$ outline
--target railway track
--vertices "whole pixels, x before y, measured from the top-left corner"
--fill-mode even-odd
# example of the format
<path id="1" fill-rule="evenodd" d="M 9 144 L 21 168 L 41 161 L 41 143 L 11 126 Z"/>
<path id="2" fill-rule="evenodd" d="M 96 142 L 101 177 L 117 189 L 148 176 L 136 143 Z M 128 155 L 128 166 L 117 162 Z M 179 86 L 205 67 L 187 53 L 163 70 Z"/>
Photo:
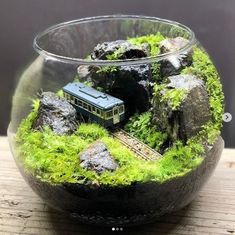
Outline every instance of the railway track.
<path id="1" fill-rule="evenodd" d="M 112 129 L 111 134 L 112 136 L 117 139 L 124 145 L 134 152 L 138 157 L 147 161 L 151 161 L 160 159 L 162 156 L 161 154 L 151 148 L 150 147 L 131 135 L 123 130 L 124 129 L 117 128 L 113 130 Z"/>

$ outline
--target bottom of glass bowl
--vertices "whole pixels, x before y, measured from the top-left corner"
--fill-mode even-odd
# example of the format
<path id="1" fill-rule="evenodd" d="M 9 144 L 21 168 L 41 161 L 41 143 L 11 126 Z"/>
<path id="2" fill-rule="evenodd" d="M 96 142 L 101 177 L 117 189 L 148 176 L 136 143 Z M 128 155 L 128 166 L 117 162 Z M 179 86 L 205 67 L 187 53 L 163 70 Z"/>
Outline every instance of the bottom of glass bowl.
<path id="1" fill-rule="evenodd" d="M 181 209 L 192 201 L 211 174 L 215 168 L 221 155 L 224 145 L 223 139 L 219 137 L 211 149 L 207 153 L 201 164 L 196 168 L 183 176 L 175 178 L 163 183 L 151 182 L 147 182 L 137 183 L 133 185 L 116 187 L 100 186 L 95 186 L 79 184 L 67 184 L 53 185 L 47 182 L 44 182 L 32 175 L 25 172 L 15 153 L 14 156 L 22 175 L 30 186 L 48 205 L 74 217 L 79 221 L 87 224 L 91 224 L 103 226 L 130 226 L 143 224 L 152 222 L 159 216 Z"/>

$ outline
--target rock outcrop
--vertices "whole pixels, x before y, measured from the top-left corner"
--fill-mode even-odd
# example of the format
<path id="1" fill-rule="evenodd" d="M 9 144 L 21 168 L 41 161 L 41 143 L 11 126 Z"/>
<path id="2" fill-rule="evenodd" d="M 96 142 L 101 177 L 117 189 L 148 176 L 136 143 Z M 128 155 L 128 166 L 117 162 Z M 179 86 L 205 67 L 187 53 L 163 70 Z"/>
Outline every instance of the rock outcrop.
<path id="1" fill-rule="evenodd" d="M 139 65 L 137 66 L 124 66 L 118 67 L 115 71 L 105 72 L 98 72 L 97 68 L 93 68 L 91 75 L 91 80 L 94 87 L 100 87 L 106 92 L 113 96 L 118 98 L 124 101 L 126 109 L 126 117 L 130 116 L 137 112 L 143 112 L 148 110 L 150 106 L 149 80 L 151 77 L 151 73 L 148 65 Z"/>
<path id="2" fill-rule="evenodd" d="M 193 52 L 191 48 L 189 50 L 183 53 L 182 52 L 178 54 L 169 56 L 167 59 L 163 59 L 160 63 L 160 71 L 162 76 L 166 76 L 175 75 L 179 74 L 180 71 L 187 66 L 190 66 L 192 63 L 192 56 Z M 184 47 L 189 41 L 186 39 L 181 37 L 178 37 L 174 38 L 166 39 L 160 42 L 159 46 L 160 52 L 161 54 L 171 52 L 176 52 L 180 49 Z"/>
<path id="3" fill-rule="evenodd" d="M 139 58 L 146 57 L 148 54 L 148 46 L 146 45 L 142 46 L 138 46 L 133 44 L 128 41 L 124 40 L 119 40 L 115 41 L 109 42 L 104 42 L 96 46 L 91 54 L 91 59 L 95 60 L 99 59 L 100 60 L 108 60 L 110 56 L 114 55 L 118 59 L 126 59 Z"/>
<path id="4" fill-rule="evenodd" d="M 90 170 L 94 171 L 98 174 L 100 174 L 104 172 L 105 171 L 114 171 L 117 169 L 118 165 L 112 157 L 104 143 L 100 141 L 96 141 L 79 155 L 80 159 L 80 166 L 88 170 Z"/>
<path id="5" fill-rule="evenodd" d="M 47 126 L 51 128 L 55 134 L 62 135 L 67 134 L 71 134 L 76 130 L 77 126 L 76 115 L 76 111 L 74 107 L 66 100 L 63 98 L 58 97 L 55 93 L 51 92 L 43 92 L 41 95 L 38 113 L 36 118 L 35 119 L 32 124 L 32 128 L 38 130 L 42 131 L 45 126 Z"/>
<path id="6" fill-rule="evenodd" d="M 180 139 L 186 142 L 189 138 L 198 133 L 201 129 L 202 125 L 206 124 L 209 121 L 210 117 L 209 98 L 205 87 L 203 81 L 199 79 L 193 75 L 178 75 L 168 77 L 168 83 L 164 89 L 158 93 L 154 99 L 153 106 L 153 124 L 160 127 L 161 131 L 166 131 L 172 140 Z M 179 106 L 174 110 L 167 99 L 162 99 L 166 91 L 172 90 L 184 89 L 185 93 Z"/>
<path id="7" fill-rule="evenodd" d="M 91 83 L 93 87 L 97 88 L 101 88 L 103 91 L 123 100 L 125 104 L 126 110 L 126 117 L 130 116 L 137 112 L 143 112 L 148 110 L 150 106 L 150 88 L 149 83 L 152 77 L 151 72 L 150 66 L 146 64 L 140 65 L 125 65 L 117 67 L 113 66 L 99 67 L 101 66 L 90 66 L 89 68 L 84 66 L 79 66 L 78 70 L 78 74 L 82 82 L 83 81 L 87 81 Z M 96 46 L 91 54 L 91 59 L 94 60 L 100 59 L 104 60 L 108 60 L 110 56 L 114 55 L 118 59 L 127 59 L 140 58 L 145 57 L 149 55 L 149 49 L 148 44 L 144 44 L 140 46 L 137 46 L 125 40 L 119 40 L 117 41 L 109 42 L 105 42 Z"/>

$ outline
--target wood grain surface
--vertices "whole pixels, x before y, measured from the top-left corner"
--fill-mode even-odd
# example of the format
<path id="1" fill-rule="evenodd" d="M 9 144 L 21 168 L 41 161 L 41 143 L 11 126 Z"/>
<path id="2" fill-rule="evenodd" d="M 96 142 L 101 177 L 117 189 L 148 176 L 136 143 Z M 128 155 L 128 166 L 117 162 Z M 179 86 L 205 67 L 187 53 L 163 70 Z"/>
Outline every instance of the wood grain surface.
<path id="1" fill-rule="evenodd" d="M 30 188 L 24 181 L 19 172 L 11 155 L 6 137 L 0 137 L 0 234 L 38 234 L 42 235 L 53 234 L 76 234 L 80 235 L 91 234 L 126 234 L 131 235 L 180 234 L 184 235 L 205 234 L 235 234 L 235 149 L 225 149 L 218 166 L 213 175 L 194 201 L 187 207 L 173 214 L 164 216 L 158 219 L 155 223 L 137 227 L 127 228 L 96 227 L 79 224 L 76 220 L 69 218 L 62 214 L 48 207 Z"/>

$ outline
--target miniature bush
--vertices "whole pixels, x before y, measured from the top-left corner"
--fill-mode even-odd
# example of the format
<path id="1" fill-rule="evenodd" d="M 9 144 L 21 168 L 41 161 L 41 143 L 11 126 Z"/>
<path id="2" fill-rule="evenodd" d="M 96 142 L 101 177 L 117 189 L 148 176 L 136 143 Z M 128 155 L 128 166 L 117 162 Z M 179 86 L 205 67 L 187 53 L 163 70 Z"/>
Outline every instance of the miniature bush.
<path id="1" fill-rule="evenodd" d="M 176 110 L 180 105 L 186 96 L 187 94 L 187 89 L 182 89 L 184 88 L 178 89 L 167 89 L 165 83 L 160 84 L 162 85 L 156 84 L 154 86 L 154 95 L 156 98 L 156 95 L 161 102 L 165 101 L 172 109 L 172 110 Z"/>
<path id="2" fill-rule="evenodd" d="M 151 125 L 151 112 L 147 112 L 142 114 L 137 114 L 130 118 L 129 122 L 126 125 L 124 129 L 131 134 L 148 145 L 152 148 L 158 151 L 160 151 L 161 147 L 166 140 L 167 138 L 167 134 L 159 132 L 152 126 Z"/>

